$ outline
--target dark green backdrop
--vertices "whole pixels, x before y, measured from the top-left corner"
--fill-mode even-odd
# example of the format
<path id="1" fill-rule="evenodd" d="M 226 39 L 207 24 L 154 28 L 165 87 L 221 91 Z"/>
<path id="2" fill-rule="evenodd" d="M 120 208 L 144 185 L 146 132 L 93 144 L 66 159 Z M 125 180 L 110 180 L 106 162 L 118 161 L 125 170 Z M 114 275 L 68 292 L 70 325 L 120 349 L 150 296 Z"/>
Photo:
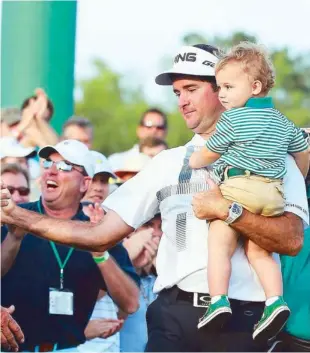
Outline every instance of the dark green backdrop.
<path id="1" fill-rule="evenodd" d="M 19 106 L 26 97 L 32 95 L 35 88 L 40 87 L 44 88 L 55 107 L 55 112 L 52 122 L 53 127 L 59 132 L 63 123 L 73 112 L 74 63 L 75 55 L 75 42 L 77 1 L 44 1 L 2 1 L 1 76 L 1 107 Z"/>

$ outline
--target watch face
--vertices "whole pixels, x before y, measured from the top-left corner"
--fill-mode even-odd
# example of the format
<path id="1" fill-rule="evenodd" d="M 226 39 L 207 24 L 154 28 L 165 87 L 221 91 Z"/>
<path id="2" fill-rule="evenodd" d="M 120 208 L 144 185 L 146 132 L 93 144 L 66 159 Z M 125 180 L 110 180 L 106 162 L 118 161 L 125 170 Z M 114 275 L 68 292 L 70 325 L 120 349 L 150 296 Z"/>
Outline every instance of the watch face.
<path id="1" fill-rule="evenodd" d="M 232 213 L 235 214 L 239 215 L 242 211 L 242 208 L 240 207 L 241 206 L 235 203 L 233 203 L 231 209 Z"/>

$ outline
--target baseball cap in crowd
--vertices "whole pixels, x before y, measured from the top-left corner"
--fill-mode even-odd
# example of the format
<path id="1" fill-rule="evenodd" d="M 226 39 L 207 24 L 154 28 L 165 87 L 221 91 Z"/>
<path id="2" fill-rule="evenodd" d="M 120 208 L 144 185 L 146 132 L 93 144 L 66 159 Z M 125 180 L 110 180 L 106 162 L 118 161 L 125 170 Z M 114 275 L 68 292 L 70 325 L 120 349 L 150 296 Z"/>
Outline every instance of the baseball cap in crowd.
<path id="1" fill-rule="evenodd" d="M 177 74 L 195 76 L 215 76 L 215 65 L 219 59 L 219 52 L 216 47 L 200 44 L 194 46 L 183 46 L 176 55 L 174 59 L 173 68 L 160 74 L 155 78 L 155 82 L 159 85 L 172 85 L 173 81 L 172 82 L 173 76 Z M 203 48 L 207 50 L 201 49 Z"/>
<path id="2" fill-rule="evenodd" d="M 54 146 L 49 145 L 44 147 L 40 149 L 39 153 L 38 153 L 41 158 L 48 159 L 51 154 L 56 152 L 60 154 L 65 160 L 73 164 L 80 166 L 84 168 L 88 176 L 93 177 L 94 173 L 94 168 L 92 158 L 89 150 L 86 145 L 81 142 L 76 140 L 71 139 L 69 140 L 65 140 L 60 142 Z"/>
<path id="3" fill-rule="evenodd" d="M 136 173 L 140 172 L 151 159 L 150 157 L 142 153 L 138 153 L 140 154 L 134 155 L 125 160 L 123 167 L 113 172 L 118 176 L 116 177 L 122 178 L 125 174 L 130 173 Z"/>
<path id="4" fill-rule="evenodd" d="M 0 159 L 8 157 L 13 157 L 22 158 L 20 157 L 30 158 L 35 157 L 37 153 L 35 149 L 35 148 L 22 146 L 14 137 L 6 136 L 1 138 L 0 139 Z"/>
<path id="5" fill-rule="evenodd" d="M 21 121 L 21 110 L 17 108 L 11 107 L 9 108 L 5 108 L 1 109 L 1 122 L 5 122 L 9 126 L 15 125 Z"/>
<path id="6" fill-rule="evenodd" d="M 96 151 L 90 151 L 91 154 L 93 158 L 94 166 L 94 175 L 101 173 L 105 173 L 109 174 L 111 178 L 117 179 L 117 177 L 113 172 L 111 167 L 106 157 L 102 154 Z"/>

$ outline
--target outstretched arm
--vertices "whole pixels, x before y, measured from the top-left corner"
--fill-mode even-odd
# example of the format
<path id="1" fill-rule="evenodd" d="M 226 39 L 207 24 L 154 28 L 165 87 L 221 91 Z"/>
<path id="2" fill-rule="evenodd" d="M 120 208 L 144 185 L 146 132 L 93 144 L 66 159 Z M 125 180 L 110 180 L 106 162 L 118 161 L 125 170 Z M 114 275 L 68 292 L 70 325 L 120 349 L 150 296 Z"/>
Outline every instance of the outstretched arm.
<path id="1" fill-rule="evenodd" d="M 126 224 L 120 216 L 115 211 L 109 211 L 106 215 L 101 223 L 97 224 L 93 224 L 82 222 L 56 219 L 20 208 L 14 204 L 10 197 L 9 191 L 1 184 L 1 222 L 5 224 L 12 224 L 40 237 L 53 241 L 60 244 L 71 246 L 85 250 L 102 252 L 110 248 L 133 231 L 133 228 Z"/>

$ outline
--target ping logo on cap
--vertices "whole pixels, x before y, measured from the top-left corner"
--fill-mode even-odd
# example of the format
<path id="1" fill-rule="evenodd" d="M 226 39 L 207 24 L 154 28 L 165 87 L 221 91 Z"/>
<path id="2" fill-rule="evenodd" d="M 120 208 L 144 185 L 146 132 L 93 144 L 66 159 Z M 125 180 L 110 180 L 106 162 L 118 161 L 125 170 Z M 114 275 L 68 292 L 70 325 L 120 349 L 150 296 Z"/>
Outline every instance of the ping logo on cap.
<path id="1" fill-rule="evenodd" d="M 191 62 L 195 62 L 196 60 L 196 56 L 197 54 L 192 52 L 188 52 L 188 53 L 179 54 L 175 56 L 174 63 L 178 63 L 180 60 L 184 62 L 185 61 Z"/>
<path id="2" fill-rule="evenodd" d="M 202 62 L 202 64 L 207 66 L 214 67 L 215 67 L 215 63 L 214 63 L 210 61 L 206 60 Z"/>

